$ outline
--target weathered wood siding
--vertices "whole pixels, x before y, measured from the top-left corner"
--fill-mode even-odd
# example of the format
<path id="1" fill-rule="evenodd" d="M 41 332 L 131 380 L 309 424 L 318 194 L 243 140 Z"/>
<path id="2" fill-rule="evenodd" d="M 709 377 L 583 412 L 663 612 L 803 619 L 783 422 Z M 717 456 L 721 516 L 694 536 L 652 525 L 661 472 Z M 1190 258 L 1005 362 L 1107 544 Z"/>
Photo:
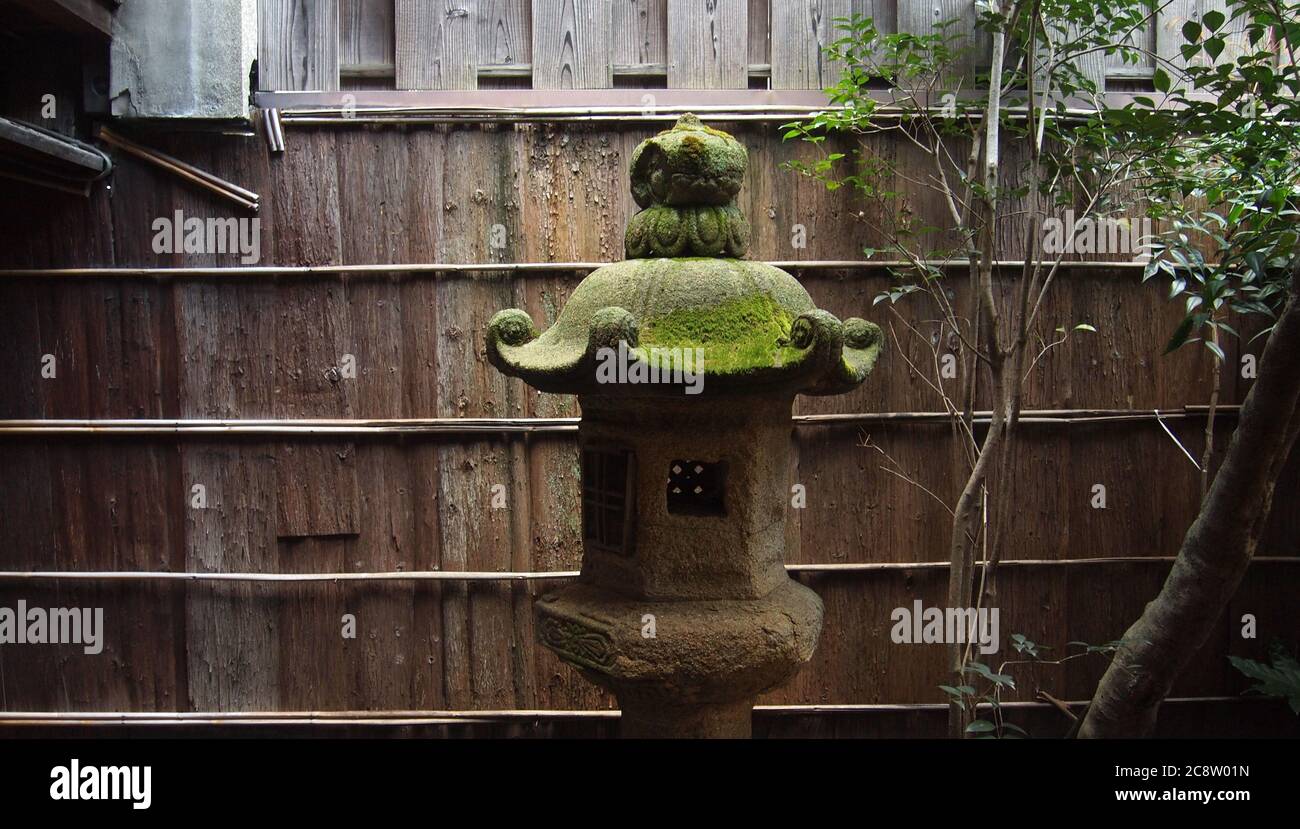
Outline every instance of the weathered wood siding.
<path id="1" fill-rule="evenodd" d="M 0 569 L 336 572 L 577 569 L 580 560 L 576 445 L 572 433 L 465 438 L 0 440 Z M 582 275 L 561 271 L 512 277 L 499 272 L 437 277 L 393 273 L 362 277 L 199 279 L 0 279 L 0 376 L 8 378 L 0 418 L 379 418 L 563 416 L 577 414 L 574 399 L 536 393 L 486 364 L 480 335 L 492 312 L 515 305 L 549 325 Z M 589 709 L 614 705 L 534 641 L 531 601 L 551 583 L 85 584 L 0 582 L 0 601 L 105 607 L 106 654 L 87 657 L 77 647 L 0 648 L 0 705 L 9 710 Z M 625 177 L 630 151 L 649 129 L 535 128 L 292 131 L 287 155 L 269 159 L 261 139 L 193 135 L 157 139 L 162 149 L 261 192 L 263 264 L 600 261 L 620 258 L 623 227 L 633 208 Z M 1116 639 L 1156 592 L 1169 567 L 1161 561 L 1052 565 L 1066 559 L 1173 556 L 1198 504 L 1198 472 L 1155 422 L 1025 426 L 1015 516 L 1003 558 L 1050 562 L 1004 568 L 997 584 L 1003 637 L 1017 631 L 1048 645 Z M 954 440 L 947 425 L 799 426 L 791 480 L 807 487 L 807 509 L 789 511 L 799 563 L 943 561 L 949 516 L 932 496 L 882 469 L 883 453 L 941 499 L 955 498 Z M 1088 321 L 1098 329 L 1046 354 L 1028 382 L 1027 408 L 1175 409 L 1209 401 L 1210 363 L 1202 348 L 1159 356 L 1179 311 L 1133 272 L 1072 270 L 1058 281 L 1042 329 Z M 814 662 L 768 703 L 940 703 L 943 647 L 890 643 L 892 608 L 944 600 L 943 568 L 803 576 L 826 600 L 826 628 Z M 87 202 L 30 189 L 0 202 L 0 267 L 234 265 L 237 255 L 185 256 L 153 253 L 151 222 L 181 208 L 187 217 L 229 216 L 223 205 L 129 158 L 121 158 L 111 187 Z M 780 169 L 786 159 L 813 156 L 770 126 L 726 125 L 750 148 L 751 165 L 739 201 L 755 225 L 753 259 L 852 259 L 866 242 L 851 199 Z M 849 396 L 799 399 L 799 413 L 939 411 L 939 398 L 907 364 L 929 365 L 933 354 L 903 323 L 930 337 L 937 314 L 920 301 L 901 304 L 896 319 L 871 301 L 891 280 L 883 270 L 803 273 L 816 303 L 842 316 L 865 314 L 896 332 L 874 377 Z M 1262 656 L 1272 639 L 1296 640 L 1293 592 L 1300 564 L 1259 562 L 1175 693 L 1232 696 L 1246 687 L 1224 655 Z M 1291 462 L 1260 557 L 1300 557 L 1299 474 Z M 1018 676 L 1027 699 L 1040 686 L 1063 698 L 1086 698 L 1104 664 L 1086 660 Z M 1204 421 L 1170 419 L 1168 426 L 1198 456 Z M 941 207 L 900 180 L 918 217 L 942 221 Z M 1240 403 L 1250 384 L 1232 369 L 1223 377 L 1223 403 Z M 1241 614 L 1257 616 L 1259 639 L 1239 638 Z M 43 354 L 58 358 L 57 379 L 39 377 Z M 341 638 L 343 615 L 356 615 L 358 638 Z M 1107 487 L 1107 509 L 1089 506 L 1095 484 Z M 491 508 L 495 485 L 505 487 L 507 508 Z M 1021 235 L 1006 233 L 1005 256 L 1016 255 Z M 337 372 L 346 355 L 355 359 L 355 379 Z M 192 507 L 195 485 L 205 488 L 206 509 Z M 807 247 L 792 247 L 796 224 L 805 228 Z"/>
<path id="2" fill-rule="evenodd" d="M 975 50 L 954 68 L 953 77 L 969 87 L 975 73 L 987 67 L 988 35 L 974 30 L 979 8 L 975 0 L 934 0 L 925 3 L 896 0 L 325 0 L 259 0 L 259 86 L 261 90 L 410 89 L 473 89 L 477 77 L 537 88 L 607 88 L 623 77 L 653 87 L 696 89 L 719 88 L 823 89 L 837 82 L 842 68 L 827 60 L 820 49 L 840 36 L 834 20 L 852 15 L 873 17 L 880 31 L 930 34 L 942 20 L 960 21 L 947 30 L 955 43 Z M 1173 0 L 1132 37 L 1133 42 L 1163 59 L 1181 62 L 1182 24 L 1211 10 L 1225 10 L 1225 0 Z M 1134 65 L 1101 53 L 1084 56 L 1079 69 L 1104 91 L 1108 81 L 1122 85 L 1150 77 L 1154 57 Z M 1222 27 L 1229 35 L 1226 55 L 1238 53 L 1247 46 L 1238 20 Z"/>

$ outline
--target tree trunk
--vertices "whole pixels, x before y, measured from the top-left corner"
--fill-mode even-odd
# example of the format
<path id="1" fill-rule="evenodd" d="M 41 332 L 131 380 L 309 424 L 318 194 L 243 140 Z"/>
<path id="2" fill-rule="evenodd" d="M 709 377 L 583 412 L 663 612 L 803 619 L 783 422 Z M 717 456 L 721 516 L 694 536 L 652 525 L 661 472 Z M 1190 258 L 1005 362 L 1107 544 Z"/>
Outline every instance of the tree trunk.
<path id="1" fill-rule="evenodd" d="M 1239 423 L 1220 468 L 1159 595 L 1147 605 L 1140 619 L 1124 634 L 1124 640 L 1099 685 L 1078 735 L 1084 738 L 1141 737 L 1153 734 L 1158 709 L 1177 677 L 1218 625 L 1221 614 L 1238 587 L 1257 546 L 1271 505 L 1275 483 L 1300 429 L 1300 272 L 1293 274 L 1289 300 L 1276 325 L 1261 360 L 1259 375 L 1241 410 Z"/>

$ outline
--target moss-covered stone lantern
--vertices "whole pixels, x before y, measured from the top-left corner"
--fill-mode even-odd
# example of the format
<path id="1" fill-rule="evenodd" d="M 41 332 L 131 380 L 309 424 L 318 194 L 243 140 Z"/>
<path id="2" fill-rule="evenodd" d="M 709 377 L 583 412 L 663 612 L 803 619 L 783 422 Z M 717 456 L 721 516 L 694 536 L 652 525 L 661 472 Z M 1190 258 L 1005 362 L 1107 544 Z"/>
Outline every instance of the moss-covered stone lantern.
<path id="1" fill-rule="evenodd" d="M 789 578 L 784 568 L 792 405 L 795 394 L 837 394 L 858 386 L 870 371 L 883 345 L 879 327 L 859 319 L 840 320 L 817 306 L 792 275 L 763 263 L 744 261 L 750 228 L 734 202 L 745 172 L 748 153 L 734 138 L 686 114 L 675 127 L 639 144 L 631 160 L 632 193 L 641 210 L 630 220 L 625 241 L 627 260 L 597 269 L 579 284 L 552 327 L 539 335 L 525 311 L 502 310 L 488 323 L 487 354 L 495 367 L 545 392 L 579 394 L 581 413 L 583 565 L 578 582 L 542 597 L 536 607 L 541 640 L 589 679 L 613 691 L 621 703 L 623 736 L 684 737 L 747 737 L 756 696 L 785 682 L 814 652 L 822 624 L 822 603 L 816 593 Z"/>

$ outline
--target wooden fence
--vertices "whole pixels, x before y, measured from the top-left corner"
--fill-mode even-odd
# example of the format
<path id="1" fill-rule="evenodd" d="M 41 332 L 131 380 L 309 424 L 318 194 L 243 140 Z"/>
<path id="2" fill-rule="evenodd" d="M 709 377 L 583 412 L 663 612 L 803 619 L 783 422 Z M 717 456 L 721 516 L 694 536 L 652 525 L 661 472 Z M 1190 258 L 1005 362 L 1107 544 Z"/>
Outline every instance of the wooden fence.
<path id="1" fill-rule="evenodd" d="M 23 187 L 1 201 L 0 372 L 0 605 L 104 607 L 105 653 L 93 657 L 72 646 L 0 648 L 0 709 L 7 712 L 336 712 L 343 728 L 358 711 L 421 712 L 440 722 L 487 710 L 485 733 L 605 734 L 608 720 L 583 716 L 614 704 L 534 642 L 532 599 L 580 565 L 574 399 L 537 393 L 486 364 L 481 331 L 496 309 L 520 306 L 548 325 L 591 264 L 620 258 L 623 228 L 633 209 L 625 174 L 632 148 L 652 131 L 643 124 L 293 128 L 284 156 L 268 155 L 262 138 L 194 134 L 148 135 L 150 144 L 261 194 L 259 269 L 241 270 L 240 255 L 155 253 L 159 217 L 228 218 L 230 207 L 132 158 L 120 157 L 110 186 L 84 201 Z M 790 564 L 826 601 L 826 628 L 813 663 L 764 703 L 791 707 L 760 712 L 760 734 L 939 734 L 942 702 L 943 646 L 891 643 L 893 608 L 944 602 L 949 505 L 961 480 L 953 438 L 939 399 L 921 373 L 949 344 L 923 301 L 901 304 L 896 318 L 872 301 L 892 280 L 887 268 L 862 260 L 858 204 L 781 168 L 785 160 L 813 158 L 807 145 L 783 142 L 771 123 L 721 123 L 750 148 L 750 167 L 739 201 L 755 228 L 751 258 L 788 262 L 821 307 L 885 324 L 889 347 L 872 378 L 854 394 L 797 401 L 791 481 L 806 487 L 806 508 L 790 508 Z M 1158 589 L 1198 504 L 1199 473 L 1178 444 L 1200 459 L 1212 364 L 1203 348 L 1160 356 L 1179 311 L 1124 263 L 1072 264 L 1053 291 L 1041 334 L 1085 321 L 1098 329 L 1047 351 L 1030 377 L 1015 518 L 997 587 L 1003 639 L 1015 632 L 1063 651 L 1068 641 L 1116 639 Z M 459 2 L 450 16 L 439 2 L 262 2 L 264 89 L 452 83 L 618 84 L 626 66 L 685 85 L 763 82 L 771 48 L 805 56 L 816 36 L 804 11 L 837 4 L 703 2 Z M 1295 733 L 1284 706 L 1233 707 L 1247 682 L 1227 665 L 1226 654 L 1262 657 L 1271 641 L 1300 638 L 1292 597 L 1300 560 L 1300 465 L 1293 458 L 1280 485 L 1267 536 L 1241 590 L 1174 693 L 1197 701 L 1166 718 L 1171 733 L 1232 733 L 1234 717 L 1246 716 L 1255 732 Z M 1105 663 L 1085 658 L 1062 667 L 1015 668 L 1023 702 L 1040 686 L 1061 699 L 1087 699 Z M 1238 369 L 1260 344 L 1229 342 L 1218 436 L 1223 447 L 1251 380 Z M 696 5 L 715 8 L 726 68 L 687 54 L 702 25 Z M 143 420 L 245 422 L 246 431 L 127 432 Z M 608 13 L 617 25 L 572 18 L 571 56 L 541 8 Z M 771 85 L 820 86 L 826 79 L 794 58 L 769 72 Z M 943 224 L 942 206 L 899 178 L 917 222 Z M 1060 733 L 1066 723 L 1033 708 L 1036 733 Z M 284 426 L 321 417 L 346 424 L 334 432 Z M 1000 242 L 1007 260 L 1019 254 L 1023 235 L 1008 228 Z M 18 578 L 30 571 L 81 572 L 80 578 Z M 231 580 L 167 578 L 182 573 L 248 575 Z M 1240 637 L 1242 615 L 1255 616 L 1258 638 Z M 161 275 L 151 269 L 181 266 L 223 270 Z M 54 435 L 49 420 L 93 420 Z M 439 30 L 438 57 L 418 47 Z M 356 617 L 357 637 L 343 637 L 344 616 Z M 495 486 L 505 487 L 506 508 L 492 507 Z"/>
<path id="2" fill-rule="evenodd" d="M 695 88 L 771 88 L 775 90 L 819 90 L 838 81 L 840 68 L 823 57 L 822 47 L 838 37 L 835 20 L 855 14 L 874 17 L 881 31 L 930 32 L 940 19 L 962 19 L 974 31 L 976 0 L 685 0 L 312 0 L 260 0 L 259 86 L 265 90 L 337 90 L 341 88 L 397 88 L 401 90 L 469 90 L 493 87 L 573 88 L 642 87 Z M 1173 53 L 1184 18 L 1213 3 L 1179 0 L 1134 39 Z M 1104 88 L 1106 78 L 1150 77 L 1152 68 L 1098 58 L 1087 69 Z"/>
<path id="3" fill-rule="evenodd" d="M 837 82 L 841 68 L 824 58 L 822 47 L 838 38 L 836 19 L 871 15 L 881 32 L 933 33 L 937 22 L 955 19 L 963 22 L 954 32 L 975 32 L 977 0 L 571 0 L 260 0 L 259 88 L 266 90 L 398 89 L 403 90 L 527 87 L 538 89 L 594 89 L 616 87 L 662 87 L 678 89 L 822 89 Z M 1184 21 L 1225 5 L 1224 0 L 1173 0 L 1132 39 L 1162 56 L 1176 57 Z M 1079 69 L 1102 89 L 1150 79 L 1154 66 L 1150 60 L 1135 65 L 1099 52 L 1085 60 Z M 1228 53 L 1246 45 L 1233 24 Z"/>

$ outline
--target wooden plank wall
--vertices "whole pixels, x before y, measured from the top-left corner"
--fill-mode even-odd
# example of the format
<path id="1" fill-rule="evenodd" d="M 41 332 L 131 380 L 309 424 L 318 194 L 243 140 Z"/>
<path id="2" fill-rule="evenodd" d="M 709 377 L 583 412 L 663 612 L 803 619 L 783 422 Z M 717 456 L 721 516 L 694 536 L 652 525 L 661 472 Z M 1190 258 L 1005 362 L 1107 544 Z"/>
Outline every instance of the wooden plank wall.
<path id="1" fill-rule="evenodd" d="M 606 88 L 612 85 L 612 0 L 534 0 L 532 21 L 533 87 L 540 89 Z"/>
<path id="2" fill-rule="evenodd" d="M 395 76 L 397 89 L 472 89 L 476 87 L 477 74 L 476 65 L 477 33 L 471 12 L 454 0 L 396 0 L 395 14 L 396 54 Z"/>
<path id="3" fill-rule="evenodd" d="M 574 569 L 580 564 L 575 440 L 564 434 L 450 439 L 0 440 L 0 569 L 116 569 L 272 572 Z M 443 278 L 394 274 L 346 278 L 0 280 L 0 375 L 10 379 L 0 418 L 530 417 L 575 415 L 573 398 L 536 393 L 485 363 L 480 332 L 496 309 L 517 306 L 549 325 L 580 276 L 559 271 L 512 278 L 497 271 Z M 104 606 L 108 627 L 105 655 L 88 657 L 75 647 L 0 649 L 0 705 L 9 710 L 594 709 L 614 704 L 535 643 L 531 606 L 543 583 L 0 584 L 0 603 Z M 260 138 L 184 135 L 155 139 L 164 150 L 262 193 L 263 264 L 579 261 L 618 259 L 631 203 L 625 172 L 631 150 L 650 130 L 572 125 L 497 129 L 293 130 L 285 156 L 269 158 Z M 1172 556 L 1197 507 L 1198 473 L 1155 422 L 1026 427 L 1007 559 L 1054 560 Z M 791 480 L 807 487 L 807 508 L 789 510 L 797 563 L 926 562 L 945 558 L 947 513 L 930 495 L 883 469 L 889 463 L 949 502 L 955 495 L 952 435 L 944 425 L 798 427 Z M 1203 350 L 1160 356 L 1178 310 L 1129 272 L 1072 271 L 1058 283 L 1041 332 L 1086 320 L 1099 329 L 1047 354 L 1029 380 L 1027 407 L 1169 409 L 1208 401 L 1209 362 Z M 826 629 L 812 665 L 766 702 L 820 704 L 942 702 L 943 647 L 890 643 L 892 608 L 943 602 L 945 570 L 911 569 L 802 577 L 826 600 Z M 108 191 L 86 201 L 32 189 L 0 202 L 0 219 L 12 242 L 0 249 L 0 267 L 236 265 L 236 256 L 154 254 L 151 224 L 159 216 L 225 217 L 227 207 L 125 156 Z M 1167 563 L 1115 560 L 1094 564 L 1006 567 L 998 583 L 1002 636 L 1017 632 L 1050 646 L 1115 639 L 1161 585 Z M 850 259 L 864 242 L 852 201 L 781 169 L 786 160 L 813 156 L 766 124 L 726 124 L 750 149 L 750 169 L 739 202 L 754 224 L 754 259 Z M 936 394 L 907 366 L 933 360 L 929 346 L 906 329 L 937 338 L 936 313 L 919 302 L 899 306 L 900 320 L 871 305 L 890 278 L 881 271 L 809 272 L 802 279 L 820 307 L 894 324 L 888 353 L 867 385 L 847 396 L 798 400 L 799 413 L 939 410 Z M 1300 638 L 1291 593 L 1299 564 L 1258 563 L 1175 693 L 1232 696 L 1246 688 L 1224 655 L 1262 656 L 1271 641 Z M 1300 557 L 1299 466 L 1291 462 L 1261 556 Z M 1019 674 L 1025 699 L 1039 686 L 1062 698 L 1086 698 L 1104 664 L 1082 659 L 1066 667 Z M 900 180 L 919 221 L 942 221 L 941 207 Z M 1195 455 L 1202 445 L 1200 420 L 1167 424 Z M 1223 403 L 1240 402 L 1250 382 L 1226 371 Z M 1259 639 L 1239 638 L 1242 614 L 1257 616 Z M 58 358 L 57 378 L 40 379 L 42 355 Z M 355 357 L 356 378 L 338 378 L 343 355 Z M 807 247 L 791 248 L 793 225 L 806 227 Z M 1095 484 L 1107 487 L 1107 508 L 1091 507 Z M 356 639 L 340 636 L 346 613 L 357 621 Z M 493 486 L 503 487 L 508 506 L 493 509 Z M 1020 234 L 1006 234 L 1005 255 L 1015 256 Z M 504 227 L 505 249 L 493 248 L 491 229 Z"/>
<path id="4" fill-rule="evenodd" d="M 936 0 L 930 3 L 901 3 L 897 0 L 498 0 L 330 0 L 316 4 L 296 0 L 260 0 L 259 87 L 264 90 L 404 89 L 470 89 L 487 86 L 530 86 L 534 88 L 602 88 L 631 83 L 663 88 L 708 89 L 722 88 L 823 89 L 837 82 L 842 69 L 826 59 L 821 49 L 838 37 L 835 19 L 854 15 L 874 17 L 880 31 L 934 32 L 939 21 L 958 18 L 963 23 L 948 30 L 958 44 L 987 52 L 988 36 L 974 31 L 976 0 Z M 1132 40 L 1161 57 L 1176 57 L 1184 21 L 1225 5 L 1223 0 L 1176 0 Z M 1086 56 L 1082 70 L 1104 90 L 1107 78 L 1124 85 L 1150 77 L 1154 56 L 1135 67 L 1099 54 Z M 953 72 L 968 85 L 980 62 L 974 53 Z M 1227 26 L 1238 33 L 1229 50 L 1242 48 L 1239 24 Z"/>
<path id="5" fill-rule="evenodd" d="M 749 36 L 748 7 L 746 0 L 717 0 L 713 2 L 701 3 L 690 0 L 668 0 L 668 87 L 673 88 L 704 89 L 713 88 L 746 88 L 748 73 L 747 49 Z"/>
<path id="6" fill-rule="evenodd" d="M 340 0 L 258 0 L 258 82 L 261 89 L 292 90 L 334 90 L 339 88 L 340 68 Z"/>

